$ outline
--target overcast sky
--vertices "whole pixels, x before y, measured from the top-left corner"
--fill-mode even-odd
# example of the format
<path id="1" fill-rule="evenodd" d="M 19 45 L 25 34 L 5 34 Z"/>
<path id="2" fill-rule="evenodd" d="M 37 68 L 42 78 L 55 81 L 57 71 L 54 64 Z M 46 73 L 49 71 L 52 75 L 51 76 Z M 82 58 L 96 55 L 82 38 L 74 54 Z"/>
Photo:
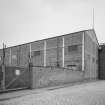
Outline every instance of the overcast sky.
<path id="1" fill-rule="evenodd" d="M 99 43 L 101 43 L 105 42 L 105 0 L 0 0 L 0 48 L 2 48 L 2 44 L 3 42 L 8 46 L 12 46 L 29 42 L 33 41 L 47 38 L 55 36 L 69 33 L 78 31 L 83 30 L 91 29 L 92 27 L 92 12 L 94 7 L 94 19 L 95 23 L 94 26 L 97 36 Z"/>

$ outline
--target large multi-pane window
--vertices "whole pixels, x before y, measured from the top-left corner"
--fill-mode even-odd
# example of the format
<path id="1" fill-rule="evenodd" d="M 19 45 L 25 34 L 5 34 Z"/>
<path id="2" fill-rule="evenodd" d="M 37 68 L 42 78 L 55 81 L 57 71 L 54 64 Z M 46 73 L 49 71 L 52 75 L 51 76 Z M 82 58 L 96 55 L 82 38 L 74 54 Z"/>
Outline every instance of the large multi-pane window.
<path id="1" fill-rule="evenodd" d="M 68 46 L 68 52 L 73 52 L 78 51 L 78 45 L 71 45 L 73 46 Z"/>
<path id="2" fill-rule="evenodd" d="M 41 55 L 41 51 L 33 51 L 32 53 L 32 57 L 40 56 Z"/>

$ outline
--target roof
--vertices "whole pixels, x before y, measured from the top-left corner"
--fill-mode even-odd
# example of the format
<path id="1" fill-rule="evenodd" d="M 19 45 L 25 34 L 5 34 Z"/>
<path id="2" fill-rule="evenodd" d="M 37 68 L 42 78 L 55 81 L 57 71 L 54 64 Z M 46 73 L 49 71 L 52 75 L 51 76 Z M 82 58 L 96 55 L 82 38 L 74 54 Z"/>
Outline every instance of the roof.
<path id="1" fill-rule="evenodd" d="M 95 37 L 97 41 L 98 45 L 99 45 L 96 35 L 95 30 L 93 29 L 86 29 L 88 30 L 83 30 L 70 33 L 66 34 L 60 35 L 57 36 L 44 39 L 34 41 L 26 43 L 13 46 L 7 47 L 8 48 L 17 47 L 23 45 L 29 44 L 35 42 L 46 40 L 58 37 L 60 37 L 72 34 L 83 32 L 88 31 L 93 31 L 95 35 Z"/>

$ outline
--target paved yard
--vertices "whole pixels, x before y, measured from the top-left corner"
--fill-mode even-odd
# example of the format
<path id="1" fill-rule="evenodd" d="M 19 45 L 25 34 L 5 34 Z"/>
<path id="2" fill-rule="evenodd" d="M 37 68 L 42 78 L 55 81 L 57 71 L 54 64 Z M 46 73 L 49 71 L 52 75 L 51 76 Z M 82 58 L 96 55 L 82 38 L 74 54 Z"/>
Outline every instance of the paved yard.
<path id="1" fill-rule="evenodd" d="M 34 92 L 31 93 L 33 94 L 22 95 L 21 97 L 13 98 L 8 100 L 2 101 L 1 100 L 0 105 L 105 105 L 105 81 L 96 81 L 98 82 L 86 83 L 79 85 L 71 86 L 58 89 L 45 91 L 37 93 L 37 94 Z M 33 90 L 31 91 L 35 91 L 37 90 Z"/>

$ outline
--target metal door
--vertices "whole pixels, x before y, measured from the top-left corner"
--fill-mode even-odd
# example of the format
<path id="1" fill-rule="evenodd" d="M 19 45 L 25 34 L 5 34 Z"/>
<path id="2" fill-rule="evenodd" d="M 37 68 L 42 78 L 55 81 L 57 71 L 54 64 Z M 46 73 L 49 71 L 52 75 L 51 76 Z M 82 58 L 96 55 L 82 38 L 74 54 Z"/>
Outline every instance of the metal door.
<path id="1" fill-rule="evenodd" d="M 30 84 L 29 85 L 30 81 L 30 76 L 29 78 L 30 74 L 30 73 L 28 69 L 29 68 L 19 67 L 6 67 L 5 70 L 5 89 L 11 89 L 24 88 L 28 88 Z"/>

